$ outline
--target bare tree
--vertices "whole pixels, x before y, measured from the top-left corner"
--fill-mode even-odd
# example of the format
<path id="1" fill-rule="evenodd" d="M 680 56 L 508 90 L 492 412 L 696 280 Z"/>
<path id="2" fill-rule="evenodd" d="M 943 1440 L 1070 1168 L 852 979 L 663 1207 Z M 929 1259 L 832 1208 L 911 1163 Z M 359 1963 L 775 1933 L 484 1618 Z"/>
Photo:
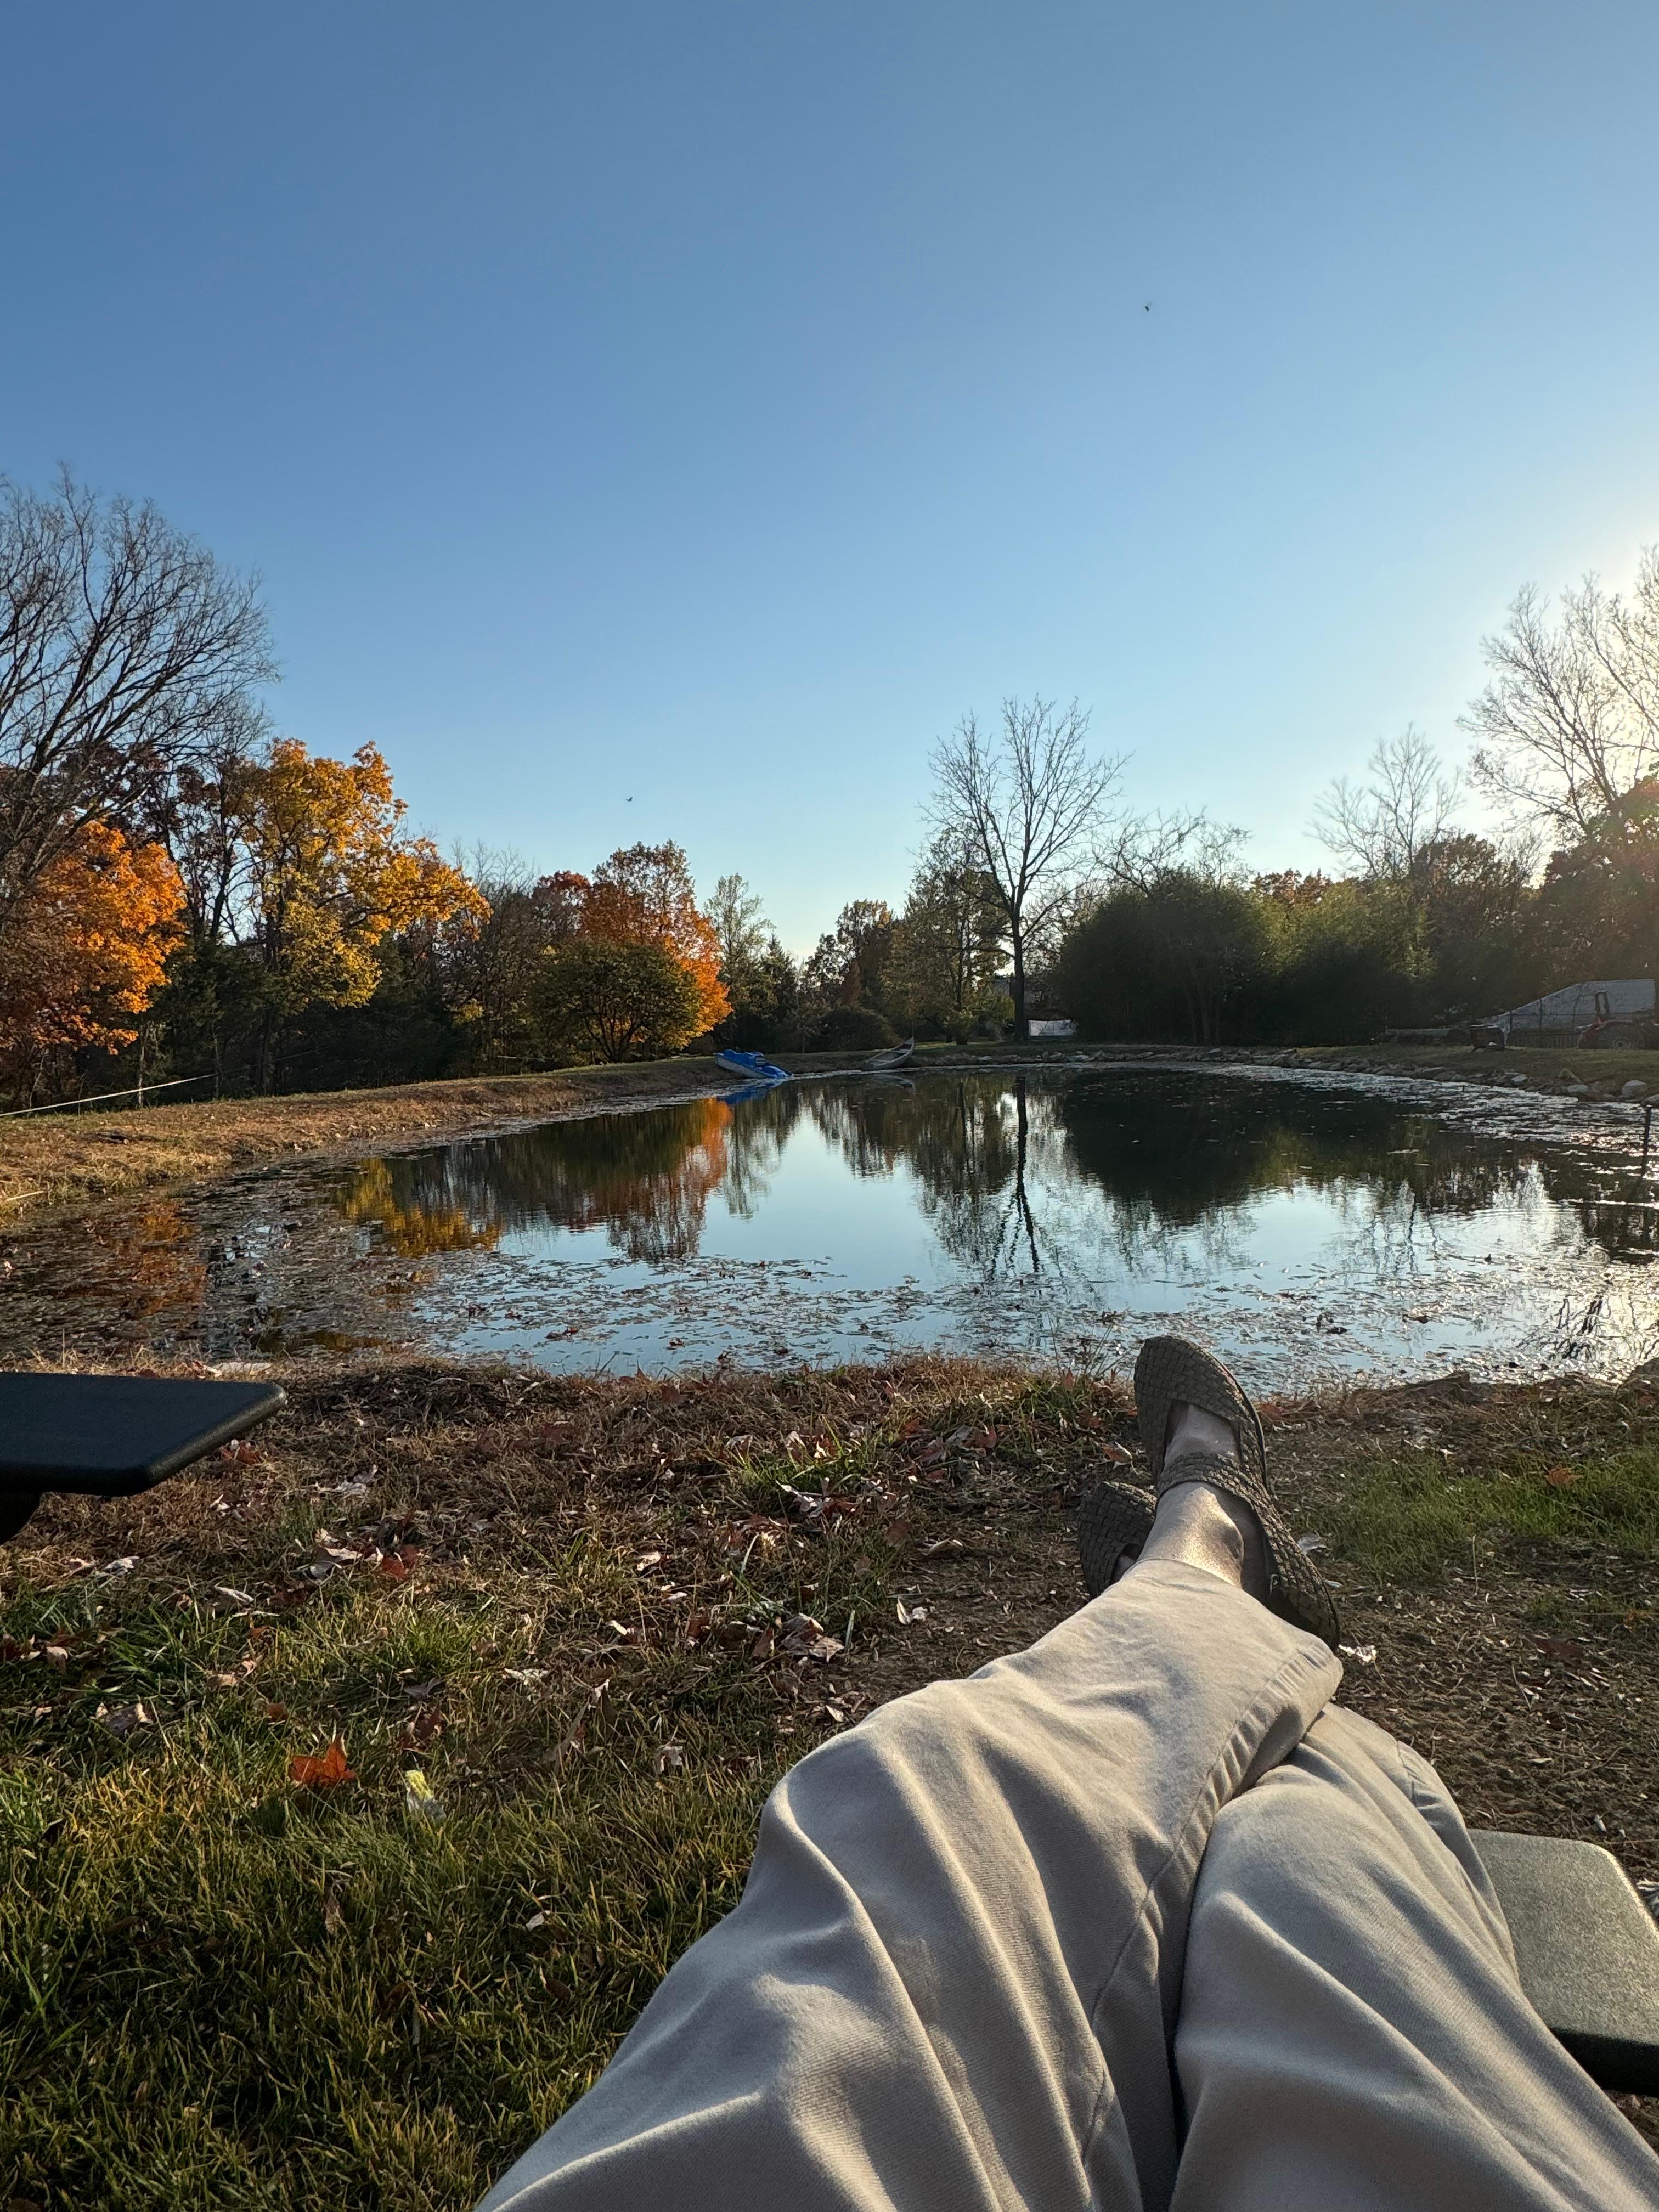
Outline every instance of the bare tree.
<path id="1" fill-rule="evenodd" d="M 255 580 L 233 575 L 196 541 L 168 525 L 152 505 L 98 498 L 64 473 L 52 496 L 40 496 L 0 478 L 0 933 L 19 902 L 91 821 L 155 829 L 170 781 L 184 764 L 204 758 L 231 724 L 247 725 L 249 687 L 276 674 Z"/>
<path id="2" fill-rule="evenodd" d="M 728 984 L 758 963 L 764 952 L 773 927 L 765 918 L 763 901 L 739 872 L 720 877 L 707 911 L 718 939 L 722 976 Z"/>
<path id="3" fill-rule="evenodd" d="M 1217 822 L 1200 811 L 1129 818 L 1121 825 L 1109 848 L 1097 856 L 1097 869 L 1111 883 L 1147 891 L 1177 872 L 1211 888 L 1242 882 L 1244 873 L 1242 856 L 1249 834 L 1239 826 Z"/>
<path id="4" fill-rule="evenodd" d="M 1108 801 L 1121 780 L 1122 757 L 1097 757 L 1087 747 L 1089 716 L 1074 700 L 1065 710 L 1038 697 L 1025 704 L 1011 698 L 1003 702 L 1000 728 L 994 736 L 981 732 L 972 713 L 933 752 L 935 790 L 927 814 L 936 828 L 957 838 L 978 872 L 1011 955 L 1016 1035 L 1027 1036 L 1026 980 L 1031 955 L 1067 908 L 1079 876 L 1091 860 Z"/>
<path id="5" fill-rule="evenodd" d="M 1400 737 L 1378 741 L 1368 763 L 1370 781 L 1360 785 L 1339 777 L 1316 808 L 1312 829 L 1327 846 L 1371 879 L 1396 882 L 1407 878 L 1422 852 L 1454 833 L 1462 784 L 1456 772 L 1445 772 L 1430 740 L 1410 726 Z"/>
<path id="6" fill-rule="evenodd" d="M 1552 623 L 1547 600 L 1530 585 L 1516 597 L 1504 632 L 1484 641 L 1492 680 L 1462 720 L 1478 743 L 1473 765 L 1475 781 L 1514 817 L 1576 843 L 1635 786 L 1659 774 L 1659 546 L 1650 546 L 1642 554 L 1631 597 L 1606 590 L 1594 575 L 1561 596 L 1559 621 Z"/>

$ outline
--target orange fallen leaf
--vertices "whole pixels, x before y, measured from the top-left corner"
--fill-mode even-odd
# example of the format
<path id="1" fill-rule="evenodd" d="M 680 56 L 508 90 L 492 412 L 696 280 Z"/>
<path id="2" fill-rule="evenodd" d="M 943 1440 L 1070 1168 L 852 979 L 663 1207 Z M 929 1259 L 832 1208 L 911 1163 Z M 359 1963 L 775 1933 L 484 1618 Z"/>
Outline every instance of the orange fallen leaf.
<path id="1" fill-rule="evenodd" d="M 288 1717 L 288 1708 L 281 1701 L 266 1701 L 264 1707 L 265 1717 L 273 1722 L 279 1722 Z"/>
<path id="2" fill-rule="evenodd" d="M 1553 1486 L 1562 1487 L 1575 1484 L 1580 1478 L 1580 1470 L 1565 1465 L 1558 1465 L 1547 1469 L 1545 1477 L 1546 1482 Z"/>
<path id="3" fill-rule="evenodd" d="M 289 1764 L 289 1778 L 299 1787 L 330 1790 L 357 1777 L 348 1765 L 343 1740 L 337 1735 L 331 1738 L 325 1752 L 320 1756 L 301 1754 L 290 1757 Z"/>

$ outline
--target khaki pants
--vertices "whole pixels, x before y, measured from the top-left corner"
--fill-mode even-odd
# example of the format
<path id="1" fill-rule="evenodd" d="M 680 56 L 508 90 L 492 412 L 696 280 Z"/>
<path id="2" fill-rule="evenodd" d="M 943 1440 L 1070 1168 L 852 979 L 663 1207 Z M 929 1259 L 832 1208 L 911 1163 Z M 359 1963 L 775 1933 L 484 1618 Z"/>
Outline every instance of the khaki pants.
<path id="1" fill-rule="evenodd" d="M 1431 1767 L 1376 1728 L 1328 1704 L 1341 1677 L 1329 1649 L 1217 1578 L 1177 1563 L 1146 1562 L 1026 1652 L 896 1702 L 805 1759 L 773 1793 L 742 1902 L 673 1967 L 601 2079 L 496 2185 L 487 2212 L 671 2212 L 709 2206 L 744 2212 L 990 2212 L 990 2208 L 1176 2208 L 1176 2212 L 1340 2212 L 1449 2206 L 1458 2212 L 1659 2207 L 1659 2160 L 1553 2039 L 1521 1995 L 1503 1917 L 1454 1806 Z"/>

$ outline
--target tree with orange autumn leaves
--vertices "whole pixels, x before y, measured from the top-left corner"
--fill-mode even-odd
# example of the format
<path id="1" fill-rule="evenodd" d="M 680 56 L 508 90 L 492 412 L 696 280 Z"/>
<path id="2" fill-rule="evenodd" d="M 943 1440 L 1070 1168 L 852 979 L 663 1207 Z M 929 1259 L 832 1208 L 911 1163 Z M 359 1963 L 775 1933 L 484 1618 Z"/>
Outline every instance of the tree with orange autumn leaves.
<path id="1" fill-rule="evenodd" d="M 135 1041 L 136 1024 L 163 978 L 167 957 L 181 938 L 182 884 L 163 848 L 154 843 L 131 847 L 118 829 L 89 821 L 38 878 L 0 942 L 0 1077 L 15 1094 L 31 1097 L 67 1055 L 90 1047 L 112 1052 Z"/>
<path id="2" fill-rule="evenodd" d="M 574 926 L 544 953 L 537 994 L 544 1045 L 555 1054 L 593 1054 L 608 1060 L 648 1057 L 675 1050 L 711 1029 L 731 1011 L 721 975 L 720 945 L 712 920 L 698 907 L 686 854 L 671 841 L 655 848 L 641 842 L 616 852 L 587 878 L 565 872 L 538 886 Z"/>

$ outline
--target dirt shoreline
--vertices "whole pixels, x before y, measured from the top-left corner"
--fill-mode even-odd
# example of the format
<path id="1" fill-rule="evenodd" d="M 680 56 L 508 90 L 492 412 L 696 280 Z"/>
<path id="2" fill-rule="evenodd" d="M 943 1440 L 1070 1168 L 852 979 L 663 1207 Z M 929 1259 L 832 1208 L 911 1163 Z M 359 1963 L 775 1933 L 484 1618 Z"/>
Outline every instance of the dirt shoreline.
<path id="1" fill-rule="evenodd" d="M 0 1221 L 12 1228 L 41 1216 L 163 1185 L 204 1183 L 264 1161 L 354 1158 L 423 1138 L 439 1140 L 613 1111 L 629 1111 L 712 1094 L 732 1082 L 710 1058 L 682 1057 L 663 1061 L 575 1068 L 511 1076 L 465 1078 L 371 1090 L 181 1103 L 0 1120 Z M 1086 1046 L 1059 1042 L 1029 1046 L 922 1047 L 912 1064 L 915 1072 L 1045 1070 L 1130 1064 L 1272 1066 L 1319 1073 L 1381 1075 L 1498 1090 L 1559 1092 L 1564 1068 L 1613 1089 L 1632 1078 L 1659 1085 L 1659 1055 L 1634 1052 L 1576 1054 L 1522 1049 L 1492 1054 L 1437 1047 L 1204 1048 L 1139 1045 Z M 787 1054 L 780 1060 L 799 1074 L 826 1073 L 848 1063 L 845 1054 Z"/>

